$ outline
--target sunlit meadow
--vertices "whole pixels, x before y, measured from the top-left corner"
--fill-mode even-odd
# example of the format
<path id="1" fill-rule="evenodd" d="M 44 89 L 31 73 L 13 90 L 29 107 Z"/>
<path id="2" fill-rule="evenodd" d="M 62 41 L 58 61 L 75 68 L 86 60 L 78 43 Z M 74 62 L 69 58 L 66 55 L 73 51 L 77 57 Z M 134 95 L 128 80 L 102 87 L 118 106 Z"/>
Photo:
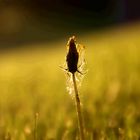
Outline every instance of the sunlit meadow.
<path id="1" fill-rule="evenodd" d="M 65 62 L 66 49 L 66 45 L 68 38 L 61 39 L 63 40 L 48 44 L 43 44 L 29 45 L 29 50 L 27 44 L 26 49 L 13 50 L 0 55 L 0 140 L 74 140 L 78 139 L 78 131 L 77 120 L 75 110 L 75 105 L 73 100 L 66 90 L 66 74 L 58 67 Z M 90 32 L 84 35 L 76 36 L 78 42 L 85 45 L 85 56 L 87 64 L 88 73 L 84 77 L 82 84 L 79 90 L 81 99 L 87 140 L 136 140 L 140 139 L 140 85 L 139 87 L 140 79 L 140 27 L 138 23 L 136 25 L 115 27 L 94 33 Z M 49 46 L 45 50 L 45 46 Z"/>

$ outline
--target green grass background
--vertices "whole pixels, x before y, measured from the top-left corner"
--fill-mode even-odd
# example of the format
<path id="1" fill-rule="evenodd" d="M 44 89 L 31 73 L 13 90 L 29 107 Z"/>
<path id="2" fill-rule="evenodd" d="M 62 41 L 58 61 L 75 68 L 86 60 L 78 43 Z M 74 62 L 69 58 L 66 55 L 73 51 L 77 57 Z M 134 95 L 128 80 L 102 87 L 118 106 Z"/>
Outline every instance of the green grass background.
<path id="1" fill-rule="evenodd" d="M 55 42 L 47 44 L 43 43 L 44 44 L 29 45 L 25 45 L 26 49 L 14 50 L 0 55 L 0 140 L 34 140 L 35 114 L 38 113 L 37 124 L 37 140 L 78 140 L 78 131 L 76 114 L 74 101 L 66 90 L 66 77 L 64 72 L 58 66 L 63 64 L 65 60 L 66 50 L 65 46 L 67 42 L 68 38 L 65 39 Z M 84 35 L 77 36 L 77 42 L 78 42 L 86 46 L 85 53 L 87 64 L 88 73 L 85 76 L 83 80 L 82 85 L 79 90 L 81 99 L 86 132 L 86 140 L 139 140 L 140 138 L 140 89 L 140 27 L 138 23 L 134 25 L 131 25 L 107 29 L 106 30 L 95 33 L 90 32 Z"/>

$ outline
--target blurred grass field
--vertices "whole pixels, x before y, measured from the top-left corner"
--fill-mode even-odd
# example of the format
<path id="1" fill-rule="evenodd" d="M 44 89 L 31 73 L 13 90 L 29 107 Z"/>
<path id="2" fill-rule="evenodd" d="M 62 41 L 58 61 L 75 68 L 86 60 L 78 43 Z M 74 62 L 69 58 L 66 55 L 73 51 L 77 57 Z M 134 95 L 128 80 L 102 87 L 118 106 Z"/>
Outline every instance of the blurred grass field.
<path id="1" fill-rule="evenodd" d="M 0 55 L 0 135 L 0 140 L 34 140 L 35 114 L 38 113 L 37 124 L 37 140 L 76 140 L 78 134 L 77 121 L 75 107 L 73 100 L 66 90 L 66 78 L 64 72 L 59 67 L 59 65 L 63 64 L 65 60 L 66 50 L 65 46 L 68 38 L 63 40 L 48 44 L 42 44 L 30 45 L 29 50 L 27 45 L 24 49 L 10 51 Z M 86 57 L 88 72 L 85 76 L 80 89 L 80 95 L 82 102 L 86 133 L 86 140 L 140 140 L 140 112 L 139 108 L 140 104 L 140 55 L 140 25 L 138 24 L 133 26 L 111 28 L 106 30 L 95 33 L 91 32 L 77 37 L 77 42 L 78 42 L 86 46 Z M 43 47 L 48 45 L 48 48 Z"/>

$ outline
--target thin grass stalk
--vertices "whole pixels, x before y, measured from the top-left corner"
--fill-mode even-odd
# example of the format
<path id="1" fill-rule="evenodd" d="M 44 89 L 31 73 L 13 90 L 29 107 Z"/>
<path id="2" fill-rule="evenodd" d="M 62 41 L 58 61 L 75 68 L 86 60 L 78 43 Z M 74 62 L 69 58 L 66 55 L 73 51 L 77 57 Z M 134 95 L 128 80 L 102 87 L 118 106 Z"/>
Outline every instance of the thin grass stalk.
<path id="1" fill-rule="evenodd" d="M 80 99 L 78 93 L 77 85 L 76 82 L 75 73 L 72 73 L 72 77 L 74 89 L 75 95 L 75 101 L 77 113 L 78 121 L 79 130 L 80 134 L 80 138 L 81 140 L 85 140 L 84 131 L 84 125 L 82 116 L 81 107 Z"/>
<path id="2" fill-rule="evenodd" d="M 35 114 L 35 118 L 34 131 L 34 140 L 37 140 L 37 123 L 38 117 L 38 113 Z"/>

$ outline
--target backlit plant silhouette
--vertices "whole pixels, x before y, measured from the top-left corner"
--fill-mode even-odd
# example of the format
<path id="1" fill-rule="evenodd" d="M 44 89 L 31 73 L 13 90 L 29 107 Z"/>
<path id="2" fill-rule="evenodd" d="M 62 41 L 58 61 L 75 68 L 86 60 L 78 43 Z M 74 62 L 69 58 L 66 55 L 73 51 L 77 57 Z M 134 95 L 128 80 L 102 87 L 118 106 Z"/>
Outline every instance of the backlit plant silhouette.
<path id="1" fill-rule="evenodd" d="M 70 95 L 71 94 L 73 90 L 75 94 L 74 98 L 75 97 L 76 110 L 77 110 L 78 123 L 80 135 L 80 139 L 83 140 L 85 140 L 84 131 L 84 126 L 82 114 L 81 109 L 81 102 L 79 97 L 77 85 L 77 80 L 78 82 L 82 79 L 78 79 L 82 77 L 83 77 L 83 73 L 82 72 L 85 61 L 84 62 L 83 54 L 84 46 L 76 43 L 76 41 L 75 36 L 71 36 L 73 37 L 70 37 L 68 41 L 67 46 L 68 51 L 66 57 L 66 62 L 67 68 L 65 69 L 70 78 L 69 80 L 68 87 L 67 87 L 69 91 Z"/>

